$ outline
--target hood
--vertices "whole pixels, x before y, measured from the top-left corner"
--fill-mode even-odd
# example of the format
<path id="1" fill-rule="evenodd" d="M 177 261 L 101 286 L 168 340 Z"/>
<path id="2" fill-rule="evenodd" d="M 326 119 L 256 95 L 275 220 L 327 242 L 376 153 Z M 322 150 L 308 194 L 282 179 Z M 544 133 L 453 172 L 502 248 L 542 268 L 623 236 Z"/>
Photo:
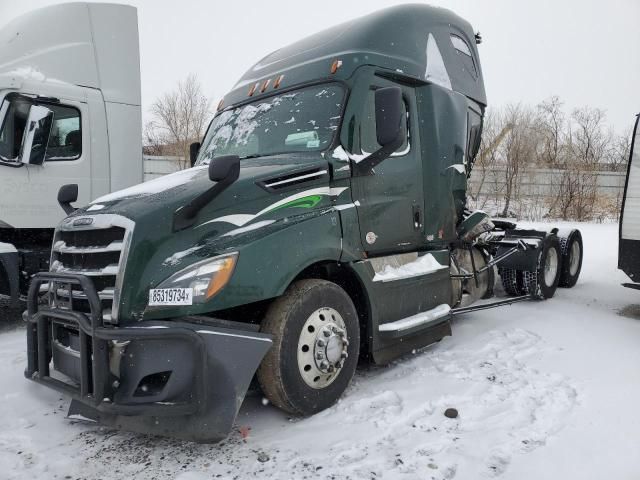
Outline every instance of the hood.
<path id="1" fill-rule="evenodd" d="M 329 186 L 328 163 L 318 152 L 311 154 L 278 155 L 241 160 L 240 176 L 237 180 L 200 211 L 193 226 L 177 232 L 173 231 L 173 213 L 215 184 L 208 179 L 208 166 L 198 166 L 98 198 L 89 205 L 74 212 L 71 217 L 108 214 L 120 215 L 133 221 L 135 225 L 131 248 L 145 243 L 145 256 L 149 253 L 151 245 L 153 251 L 163 251 L 162 263 L 175 264 L 184 263 L 180 260 L 188 255 L 183 252 L 211 255 L 237 245 L 243 234 L 275 222 L 277 218 L 308 212 L 310 208 L 330 205 L 331 190 Z"/>

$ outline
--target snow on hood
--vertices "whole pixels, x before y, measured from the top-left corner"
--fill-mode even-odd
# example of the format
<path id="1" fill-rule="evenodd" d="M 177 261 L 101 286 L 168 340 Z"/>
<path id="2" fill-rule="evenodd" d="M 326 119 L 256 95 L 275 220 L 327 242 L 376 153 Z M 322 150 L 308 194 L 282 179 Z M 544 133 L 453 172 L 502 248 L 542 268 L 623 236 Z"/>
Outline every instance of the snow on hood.
<path id="1" fill-rule="evenodd" d="M 16 248 L 12 245 L 7 243 L 1 243 L 0 241 L 0 254 L 7 253 L 15 253 L 17 252 Z"/>
<path id="2" fill-rule="evenodd" d="M 127 198 L 147 196 L 163 192 L 182 185 L 189 183 L 203 174 L 201 173 L 209 167 L 206 166 L 199 166 L 171 174 L 143 183 L 115 192 L 100 197 L 92 201 L 91 204 L 98 204 Z"/>

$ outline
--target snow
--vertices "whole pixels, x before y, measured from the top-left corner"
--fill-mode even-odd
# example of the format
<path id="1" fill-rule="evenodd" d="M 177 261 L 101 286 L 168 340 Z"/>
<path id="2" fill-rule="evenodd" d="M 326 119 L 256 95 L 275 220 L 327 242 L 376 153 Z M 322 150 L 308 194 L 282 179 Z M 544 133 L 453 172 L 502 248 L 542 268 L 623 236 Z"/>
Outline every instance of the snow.
<path id="1" fill-rule="evenodd" d="M 173 254 L 169 257 L 164 260 L 163 265 L 169 265 L 173 266 L 179 264 L 182 259 L 183 258 L 203 248 L 205 245 L 195 246 L 190 248 L 183 251 L 177 252 Z"/>
<path id="2" fill-rule="evenodd" d="M 0 254 L 7 253 L 16 253 L 17 251 L 14 245 L 0 242 Z"/>
<path id="3" fill-rule="evenodd" d="M 152 195 L 163 192 L 176 187 L 187 184 L 205 173 L 202 172 L 207 169 L 207 166 L 198 166 L 163 176 L 147 182 L 143 183 L 115 192 L 105 195 L 94 200 L 91 204 L 97 204 L 109 202 L 119 199 Z"/>
<path id="4" fill-rule="evenodd" d="M 620 286 L 628 278 L 617 269 L 617 224 L 582 225 L 586 256 L 580 281 L 573 289 L 559 289 L 554 298 L 543 302 L 525 302 L 498 309 L 475 312 L 456 317 L 452 322 L 453 336 L 384 367 L 362 366 L 342 399 L 332 408 L 306 419 L 291 419 L 263 400 L 258 391 L 246 398 L 231 436 L 219 445 L 204 445 L 121 432 L 64 418 L 69 398 L 23 378 L 27 350 L 22 325 L 0 334 L 0 474 L 8 480 L 83 478 L 88 480 L 129 478 L 166 480 L 237 479 L 428 479 L 478 480 L 496 477 L 507 480 L 566 479 L 570 480 L 637 479 L 640 467 L 637 449 L 640 442 L 640 347 L 640 293 Z M 460 417 L 451 420 L 443 415 L 445 408 L 457 408 Z"/>
<path id="5" fill-rule="evenodd" d="M 376 273 L 373 279 L 374 282 L 380 281 L 384 282 L 397 280 L 431 273 L 439 270 L 449 268 L 445 265 L 442 265 L 434 258 L 432 254 L 426 254 L 419 257 L 413 261 L 399 266 L 386 265 L 381 271 Z"/>

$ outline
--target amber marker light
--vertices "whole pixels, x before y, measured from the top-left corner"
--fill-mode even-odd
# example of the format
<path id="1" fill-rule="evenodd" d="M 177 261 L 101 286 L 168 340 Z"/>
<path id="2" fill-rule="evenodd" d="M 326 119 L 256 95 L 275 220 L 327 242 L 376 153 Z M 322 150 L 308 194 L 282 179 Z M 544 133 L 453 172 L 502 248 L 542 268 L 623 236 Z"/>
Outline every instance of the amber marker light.
<path id="1" fill-rule="evenodd" d="M 342 61 L 340 60 L 336 60 L 332 63 L 330 71 L 331 74 L 335 74 L 337 71 L 342 65 Z"/>
<path id="2" fill-rule="evenodd" d="M 260 90 L 261 93 L 264 93 L 268 87 L 271 81 L 271 79 L 268 79 L 263 82 L 263 83 Z"/>
<path id="3" fill-rule="evenodd" d="M 260 82 L 257 82 L 249 89 L 248 96 L 253 96 L 253 95 L 258 87 L 259 83 Z"/>
<path id="4" fill-rule="evenodd" d="M 273 87 L 275 89 L 279 88 L 282 81 L 284 77 L 284 75 L 282 74 L 278 76 L 275 81 Z"/>
<path id="5" fill-rule="evenodd" d="M 206 294 L 206 298 L 209 299 L 221 290 L 228 282 L 234 270 L 236 262 L 237 256 L 236 254 L 225 259 L 220 267 L 211 278 Z"/>

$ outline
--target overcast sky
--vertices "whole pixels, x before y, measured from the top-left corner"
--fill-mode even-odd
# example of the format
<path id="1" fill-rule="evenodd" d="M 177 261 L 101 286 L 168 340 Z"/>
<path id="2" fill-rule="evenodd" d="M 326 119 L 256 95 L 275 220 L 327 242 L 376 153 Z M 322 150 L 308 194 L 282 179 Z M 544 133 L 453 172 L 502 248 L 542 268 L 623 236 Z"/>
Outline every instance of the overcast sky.
<path id="1" fill-rule="evenodd" d="M 621 132 L 629 128 L 640 109 L 640 0 L 458 0 L 442 1 L 434 0 L 427 3 L 449 8 L 468 20 L 482 34 L 483 42 L 479 47 L 489 104 L 499 106 L 511 102 L 536 103 L 552 95 L 560 95 L 568 111 L 577 106 L 588 105 L 606 110 L 608 122 Z M 138 9 L 141 50 L 143 116 L 147 117 L 149 106 L 155 98 L 170 89 L 190 72 L 197 74 L 214 105 L 232 86 L 245 70 L 268 53 L 307 35 L 343 21 L 401 2 L 390 0 L 349 1 L 345 0 L 285 0 L 260 2 L 245 0 L 131 0 L 115 2 L 135 5 Z M 43 6 L 62 2 L 51 0 L 0 0 L 0 25 L 27 11 Z"/>

